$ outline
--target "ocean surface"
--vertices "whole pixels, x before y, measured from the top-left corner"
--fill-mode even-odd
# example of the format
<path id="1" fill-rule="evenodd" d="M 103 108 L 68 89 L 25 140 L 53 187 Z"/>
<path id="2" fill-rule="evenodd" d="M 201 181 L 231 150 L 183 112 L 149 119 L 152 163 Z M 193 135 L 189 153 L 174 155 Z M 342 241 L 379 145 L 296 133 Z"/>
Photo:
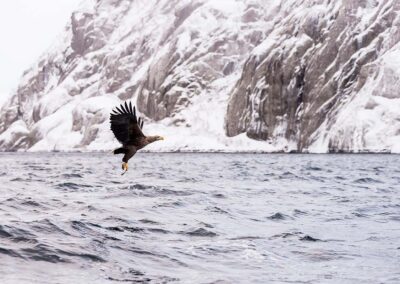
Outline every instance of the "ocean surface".
<path id="1" fill-rule="evenodd" d="M 121 157 L 105 153 L 1 153 L 0 158 L 0 283 L 262 283 L 400 283 L 400 155 L 203 154 L 162 154 L 138 153 L 130 162 L 130 170 L 121 177 Z"/>

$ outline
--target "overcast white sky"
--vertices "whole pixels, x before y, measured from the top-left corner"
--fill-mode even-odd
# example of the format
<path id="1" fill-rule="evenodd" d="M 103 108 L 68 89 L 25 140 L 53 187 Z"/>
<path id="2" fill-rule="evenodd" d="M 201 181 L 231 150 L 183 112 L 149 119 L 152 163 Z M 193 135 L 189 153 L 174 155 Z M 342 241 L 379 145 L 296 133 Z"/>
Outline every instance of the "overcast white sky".
<path id="1" fill-rule="evenodd" d="M 18 81 L 24 70 L 34 63 L 41 54 L 51 45 L 54 40 L 62 31 L 64 27 L 69 20 L 71 13 L 79 4 L 83 0 L 0 0 L 0 103 L 11 91 L 16 89 Z"/>

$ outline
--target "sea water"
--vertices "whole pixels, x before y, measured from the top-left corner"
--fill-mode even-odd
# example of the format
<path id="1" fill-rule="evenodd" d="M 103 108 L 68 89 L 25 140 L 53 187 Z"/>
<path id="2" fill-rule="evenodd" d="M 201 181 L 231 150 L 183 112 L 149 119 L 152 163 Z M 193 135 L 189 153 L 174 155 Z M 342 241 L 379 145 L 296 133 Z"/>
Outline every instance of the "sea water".
<path id="1" fill-rule="evenodd" d="M 224 154 L 180 153 L 162 154 L 139 153 L 131 159 L 129 171 L 121 177 L 121 157 L 105 153 L 2 153 L 0 157 L 0 265 L 1 283 L 285 283 L 400 283 L 400 155 L 321 155 L 269 154 Z"/>

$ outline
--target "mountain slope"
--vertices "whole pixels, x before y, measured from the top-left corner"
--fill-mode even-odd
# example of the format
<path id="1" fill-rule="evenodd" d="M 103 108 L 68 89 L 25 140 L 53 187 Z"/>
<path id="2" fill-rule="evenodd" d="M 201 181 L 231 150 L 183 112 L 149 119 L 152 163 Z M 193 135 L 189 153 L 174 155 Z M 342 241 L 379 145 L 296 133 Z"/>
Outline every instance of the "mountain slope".
<path id="1" fill-rule="evenodd" d="M 233 92 L 228 108 L 226 124 L 227 134 L 232 136 L 245 131 L 250 137 L 269 140 L 275 144 L 282 144 L 282 139 L 288 141 L 288 150 L 320 152 L 333 151 L 398 151 L 400 134 L 400 93 L 399 89 L 400 69 L 399 59 L 400 55 L 400 1 L 364 1 L 344 0 L 340 1 L 314 1 L 314 5 L 290 5 L 288 1 L 279 7 L 278 18 L 279 23 L 263 42 L 254 50 L 245 64 L 243 73 Z"/>
<path id="2" fill-rule="evenodd" d="M 64 34 L 22 78 L 17 92 L 0 111 L 0 150 L 28 149 L 32 151 L 45 150 L 104 150 L 113 148 L 118 144 L 109 130 L 108 114 L 113 106 L 124 100 L 133 100 L 145 118 L 145 133 L 166 135 L 167 141 L 153 144 L 150 150 L 227 151 L 309 151 L 316 152 L 339 151 L 400 151 L 400 97 L 398 85 L 400 74 L 400 21 L 398 1 L 324 1 L 206 0 L 198 1 L 138 0 L 134 1 L 103 0 L 88 1 L 73 14 Z"/>

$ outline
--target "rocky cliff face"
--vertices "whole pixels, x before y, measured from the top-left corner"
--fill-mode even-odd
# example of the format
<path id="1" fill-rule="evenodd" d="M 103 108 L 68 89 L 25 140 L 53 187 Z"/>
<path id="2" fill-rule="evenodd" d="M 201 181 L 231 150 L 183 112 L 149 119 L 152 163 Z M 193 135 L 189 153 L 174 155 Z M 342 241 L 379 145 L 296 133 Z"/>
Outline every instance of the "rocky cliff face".
<path id="1" fill-rule="evenodd" d="M 400 151 L 400 2 L 387 0 L 376 1 L 346 0 L 337 1 L 309 0 L 270 1 L 260 0 L 198 0 L 194 1 L 146 0 L 125 1 L 119 0 L 88 1 L 73 14 L 64 34 L 22 78 L 17 92 L 0 111 L 0 149 L 7 150 L 25 149 L 36 150 L 108 149 L 117 145 L 108 127 L 108 114 L 113 106 L 124 100 L 133 100 L 146 119 L 145 132 L 167 135 L 167 142 L 153 146 L 153 150 L 195 150 L 328 151 Z"/>
<path id="2" fill-rule="evenodd" d="M 400 57 L 399 43 L 400 37 L 400 1 L 362 1 L 344 0 L 337 1 L 303 1 L 302 5 L 298 5 L 299 1 L 293 5 L 288 4 L 279 6 L 274 29 L 260 45 L 254 50 L 245 63 L 242 75 L 235 88 L 228 106 L 226 125 L 226 133 L 231 136 L 244 132 L 256 139 L 269 140 L 273 142 L 281 137 L 290 142 L 288 150 L 305 151 L 390 151 L 395 147 L 399 147 L 399 104 L 400 92 L 398 88 L 400 71 L 399 61 Z M 389 136 L 396 137 L 397 142 L 387 140 Z M 385 121 L 392 121 L 393 125 L 380 122 L 385 117 Z"/>

